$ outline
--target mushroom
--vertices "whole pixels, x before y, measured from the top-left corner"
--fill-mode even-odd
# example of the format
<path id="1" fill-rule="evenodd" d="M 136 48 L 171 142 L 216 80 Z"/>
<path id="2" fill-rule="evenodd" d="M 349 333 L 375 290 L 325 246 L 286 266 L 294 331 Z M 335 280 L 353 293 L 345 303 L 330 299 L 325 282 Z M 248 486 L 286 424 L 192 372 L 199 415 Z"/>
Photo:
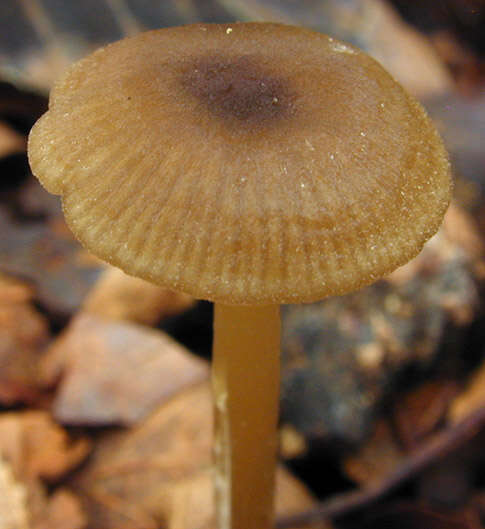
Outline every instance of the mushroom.
<path id="1" fill-rule="evenodd" d="M 47 190 L 61 195 L 66 219 L 73 232 L 90 251 L 132 275 L 215 302 L 213 379 L 216 416 L 216 466 L 217 516 L 220 529 L 268 529 L 272 524 L 272 511 L 279 381 L 279 304 L 309 302 L 355 290 L 378 279 L 415 256 L 440 225 L 451 195 L 449 162 L 441 140 L 422 107 L 371 58 L 350 45 L 306 29 L 270 23 L 241 23 L 214 25 L 202 24 L 152 31 L 109 45 L 75 64 L 51 91 L 50 110 L 35 124 L 29 139 L 30 166 Z"/>

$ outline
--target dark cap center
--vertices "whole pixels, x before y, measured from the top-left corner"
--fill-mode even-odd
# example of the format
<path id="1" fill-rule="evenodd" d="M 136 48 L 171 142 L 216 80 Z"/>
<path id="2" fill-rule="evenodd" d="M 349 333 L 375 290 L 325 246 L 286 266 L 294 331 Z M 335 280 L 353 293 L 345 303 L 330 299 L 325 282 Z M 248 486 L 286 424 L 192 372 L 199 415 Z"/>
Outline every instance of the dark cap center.
<path id="1" fill-rule="evenodd" d="M 267 122 L 291 112 L 292 102 L 287 84 L 284 80 L 264 72 L 263 68 L 258 64 L 255 58 L 248 56 L 242 56 L 232 59 L 211 56 L 197 59 L 184 73 L 182 82 L 185 88 L 207 106 L 211 112 L 220 117 L 255 122 Z"/>

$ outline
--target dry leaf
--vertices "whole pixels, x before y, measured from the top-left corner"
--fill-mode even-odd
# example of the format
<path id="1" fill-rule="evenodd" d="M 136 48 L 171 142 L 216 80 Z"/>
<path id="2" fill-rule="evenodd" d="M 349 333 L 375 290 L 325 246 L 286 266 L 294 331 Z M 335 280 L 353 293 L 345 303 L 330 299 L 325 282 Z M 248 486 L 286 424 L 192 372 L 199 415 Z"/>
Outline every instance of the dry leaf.
<path id="1" fill-rule="evenodd" d="M 198 472 L 192 477 L 175 484 L 171 490 L 170 516 L 166 521 L 168 529 L 215 529 L 215 523 L 213 515 L 213 490 L 212 473 L 210 469 Z M 276 477 L 276 504 L 275 509 L 278 516 L 283 517 L 290 516 L 310 509 L 316 505 L 308 491 L 302 484 L 282 467 L 279 466 Z M 331 529 L 330 524 L 323 522 L 314 523 L 306 529 Z"/>
<path id="2" fill-rule="evenodd" d="M 186 294 L 171 291 L 138 278 L 130 276 L 117 268 L 109 267 L 102 275 L 83 303 L 83 311 L 108 318 L 125 320 L 150 325 L 156 323 L 159 319 L 179 313 L 191 307 L 194 303 L 194 299 Z"/>
<path id="3" fill-rule="evenodd" d="M 283 459 L 290 459 L 303 456 L 308 451 L 308 443 L 303 435 L 291 425 L 287 424 L 282 424 L 280 427 L 279 449 L 280 455 Z"/>
<path id="4" fill-rule="evenodd" d="M 87 252 L 81 249 L 78 242 L 74 240 L 61 218 L 32 222 L 16 222 L 0 208 L 0 272 L 14 276 L 23 278 L 36 285 L 36 296 L 46 308 L 55 314 L 67 315 L 76 310 L 98 276 L 100 271 L 100 265 L 92 260 L 87 262 L 85 258 Z"/>
<path id="5" fill-rule="evenodd" d="M 81 313 L 49 350 L 42 367 L 44 380 L 51 382 L 64 370 L 64 375 L 53 405 L 54 415 L 61 422 L 73 424 L 134 424 L 158 405 L 183 389 L 207 378 L 209 372 L 206 363 L 194 356 L 164 333 L 126 322 L 109 320 Z"/>
<path id="6" fill-rule="evenodd" d="M 464 391 L 457 396 L 450 407 L 448 415 L 449 420 L 453 423 L 458 423 L 470 414 L 485 406 L 485 364 L 482 364 L 473 375 Z"/>
<path id="7" fill-rule="evenodd" d="M 0 274 L 0 402 L 5 405 L 10 405 L 20 401 L 33 402 L 38 396 L 38 364 L 40 357 L 40 353 L 45 347 L 49 338 L 48 323 L 33 307 L 31 300 L 33 294 L 29 286 Z"/>
<path id="8" fill-rule="evenodd" d="M 377 59 L 405 88 L 419 98 L 450 92 L 453 87 L 453 80 L 429 40 L 418 31 L 404 21 L 393 9 L 388 3 L 381 0 L 372 0 L 367 2 L 367 8 L 369 12 L 369 23 L 362 29 L 362 36 L 367 42 L 367 52 Z"/>
<path id="9" fill-rule="evenodd" d="M 69 491 L 60 489 L 49 498 L 39 480 L 30 478 L 24 481 L 15 476 L 10 464 L 0 456 L 0 529 L 85 529 L 87 520 L 81 508 L 79 500 Z"/>
<path id="10" fill-rule="evenodd" d="M 16 153 L 25 152 L 26 148 L 26 141 L 24 137 L 17 133 L 10 127 L 4 123 L 0 121 L 0 158 Z"/>
<path id="11" fill-rule="evenodd" d="M 212 529 L 212 492 L 211 471 L 212 425 L 212 403 L 209 385 L 205 383 L 180 393 L 162 406 L 148 419 L 133 430 L 109 435 L 99 442 L 93 456 L 88 463 L 78 474 L 73 483 L 74 489 L 81 495 L 90 520 L 90 529 L 146 529 L 157 528 L 160 524 L 170 529 Z M 313 503 L 309 495 L 300 483 L 284 474 L 279 477 L 279 496 L 277 501 L 280 514 L 294 513 L 311 507 Z M 322 525 L 313 527 L 329 527 Z"/>
<path id="12" fill-rule="evenodd" d="M 11 464 L 16 476 L 26 482 L 40 478 L 51 481 L 56 481 L 84 460 L 90 449 L 90 443 L 85 439 L 71 441 L 65 431 L 54 422 L 47 412 L 39 411 L 28 411 L 26 412 L 11 412 L 0 415 L 0 454 Z"/>
<path id="13" fill-rule="evenodd" d="M 24 486 L 16 480 L 11 469 L 11 465 L 0 457 L 0 529 L 30 529 L 28 521 L 29 515 L 26 504 L 27 494 Z"/>
<path id="14" fill-rule="evenodd" d="M 396 398 L 396 404 L 393 411 L 392 424 L 388 420 L 382 419 L 378 422 L 372 436 L 360 447 L 358 451 L 344 460 L 344 467 L 348 476 L 362 486 L 376 485 L 389 477 L 408 458 L 409 454 L 418 452 L 426 439 L 432 434 L 446 417 L 448 406 L 456 391 L 456 385 L 453 381 L 445 380 L 427 381 L 411 391 Z"/>
<path id="15" fill-rule="evenodd" d="M 393 435 L 390 425 L 386 422 L 382 420 L 378 423 L 373 436 L 361 447 L 357 453 L 347 458 L 344 462 L 344 467 L 346 472 L 349 477 L 362 486 L 370 486 L 379 483 L 396 469 L 398 465 L 404 461 L 405 455 L 397 443 Z"/>
<path id="16" fill-rule="evenodd" d="M 61 489 L 55 492 L 46 505 L 40 518 L 32 524 L 32 529 L 83 529 L 87 527 L 87 519 L 82 509 L 79 499 L 69 491 Z"/>
<path id="17" fill-rule="evenodd" d="M 461 248 L 466 254 L 470 256 L 471 260 L 479 260 L 483 262 L 483 258 L 485 253 L 484 244 L 480 231 L 478 230 L 474 220 L 463 208 L 459 207 L 453 202 L 448 209 L 444 219 L 442 228 L 450 242 Z"/>
<path id="18" fill-rule="evenodd" d="M 469 43 L 465 43 L 463 37 L 455 34 L 449 29 L 435 30 L 430 37 L 437 52 L 452 74 L 456 84 L 456 90 L 470 98 L 479 94 L 483 87 L 484 74 L 483 59 L 483 54 L 478 54 L 470 47 Z M 460 0 L 455 0 L 455 4 L 459 5 L 461 3 L 462 13 L 453 13 L 453 9 L 446 8 L 451 17 L 457 17 L 464 16 L 468 9 L 474 14 L 478 14 L 479 8 L 475 7 L 476 11 L 472 11 L 469 6 L 463 6 L 467 3 Z M 477 21 L 476 28 L 479 32 L 479 26 L 480 22 Z M 467 27 L 467 34 L 471 28 Z M 452 25 L 456 24 L 453 20 Z"/>
<path id="19" fill-rule="evenodd" d="M 398 438 L 408 451 L 418 447 L 421 442 L 436 429 L 445 418 L 451 401 L 455 395 L 457 390 L 455 382 L 447 379 L 438 379 L 425 382 L 412 391 L 399 397 L 394 408 L 393 420 Z"/>

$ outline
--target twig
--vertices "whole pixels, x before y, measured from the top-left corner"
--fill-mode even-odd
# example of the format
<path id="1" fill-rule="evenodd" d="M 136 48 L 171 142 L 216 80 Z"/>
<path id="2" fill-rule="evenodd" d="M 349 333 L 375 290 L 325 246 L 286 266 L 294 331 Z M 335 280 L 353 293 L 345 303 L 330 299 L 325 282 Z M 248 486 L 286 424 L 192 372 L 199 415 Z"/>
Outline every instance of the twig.
<path id="1" fill-rule="evenodd" d="M 447 455 L 460 446 L 471 440 L 485 425 L 485 407 L 472 413 L 462 421 L 435 435 L 421 445 L 401 464 L 390 475 L 374 485 L 370 485 L 363 489 L 337 495 L 321 503 L 315 508 L 302 513 L 278 519 L 276 525 L 276 529 L 288 529 L 342 516 L 364 507 L 386 495 L 399 486 L 433 463 Z"/>

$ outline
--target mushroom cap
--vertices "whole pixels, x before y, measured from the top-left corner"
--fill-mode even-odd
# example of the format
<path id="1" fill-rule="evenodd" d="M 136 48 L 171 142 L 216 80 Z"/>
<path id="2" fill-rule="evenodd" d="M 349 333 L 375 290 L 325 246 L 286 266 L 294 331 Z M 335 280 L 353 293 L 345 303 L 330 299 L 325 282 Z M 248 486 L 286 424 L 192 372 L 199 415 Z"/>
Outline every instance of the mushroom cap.
<path id="1" fill-rule="evenodd" d="M 413 258 L 439 226 L 450 199 L 451 187 L 449 164 L 443 144 L 422 107 L 373 59 L 349 45 L 308 29 L 269 23 L 201 24 L 152 31 L 106 46 L 72 66 L 52 90 L 49 111 L 35 124 L 28 141 L 31 169 L 49 191 L 61 195 L 66 219 L 73 232 L 89 250 L 128 273 L 200 298 L 230 304 L 258 304 L 308 302 L 348 292 L 372 282 Z"/>

